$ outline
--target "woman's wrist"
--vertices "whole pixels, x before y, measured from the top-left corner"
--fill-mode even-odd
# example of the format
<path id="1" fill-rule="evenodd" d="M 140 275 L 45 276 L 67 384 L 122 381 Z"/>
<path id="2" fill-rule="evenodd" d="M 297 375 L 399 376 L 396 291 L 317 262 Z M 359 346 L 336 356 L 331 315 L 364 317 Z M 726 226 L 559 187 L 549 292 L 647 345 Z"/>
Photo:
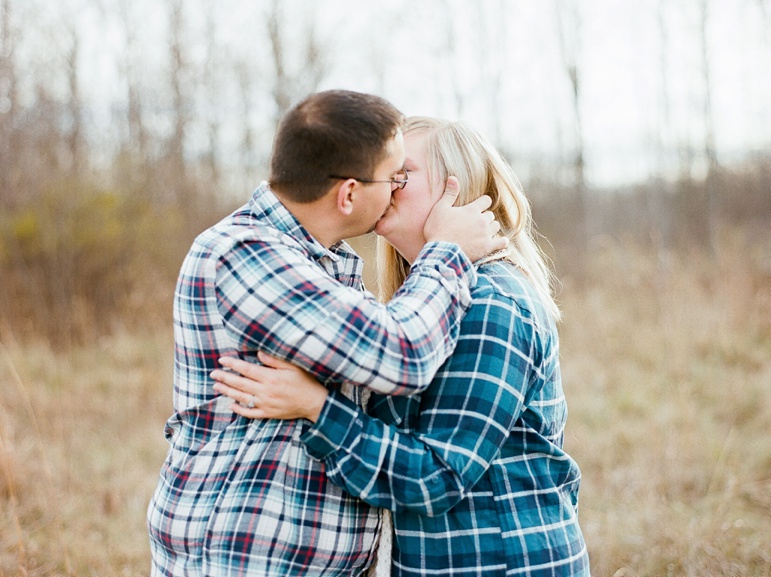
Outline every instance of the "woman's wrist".
<path id="1" fill-rule="evenodd" d="M 327 388 L 320 387 L 315 389 L 311 395 L 309 395 L 305 418 L 313 423 L 317 422 L 329 394 Z"/>

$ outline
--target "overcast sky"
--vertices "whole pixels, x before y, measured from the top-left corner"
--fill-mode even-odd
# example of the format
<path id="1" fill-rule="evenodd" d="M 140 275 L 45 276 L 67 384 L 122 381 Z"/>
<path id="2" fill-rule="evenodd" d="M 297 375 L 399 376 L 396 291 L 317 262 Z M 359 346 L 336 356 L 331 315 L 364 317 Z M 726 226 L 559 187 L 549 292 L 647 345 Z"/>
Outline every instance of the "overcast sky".
<path id="1" fill-rule="evenodd" d="M 575 139 L 571 87 L 566 75 L 557 14 L 562 16 L 564 45 L 569 58 L 577 63 L 581 85 L 580 106 L 589 182 L 600 185 L 642 179 L 659 170 L 676 170 L 683 148 L 702 149 L 704 140 L 705 79 L 700 39 L 700 6 L 703 1 L 710 7 L 707 20 L 709 90 L 715 138 L 721 161 L 733 162 L 752 151 L 771 150 L 771 3 L 766 0 L 528 0 L 388 0 L 365 2 L 358 0 L 281 0 L 284 17 L 283 36 L 289 49 L 301 47 L 311 27 L 327 53 L 327 73 L 320 88 L 345 88 L 377 93 L 391 100 L 407 114 L 426 114 L 466 120 L 507 151 L 521 176 L 535 163 L 568 156 Z M 35 22 L 18 57 L 34 61 L 58 56 L 69 40 L 60 23 L 74 18 L 76 32 L 82 36 L 82 81 L 92 98 L 92 121 L 108 130 L 118 102 L 125 92 L 118 56 L 126 44 L 117 13 L 122 3 L 132 18 L 147 84 L 157 83 L 166 61 L 166 3 L 155 0 L 23 0 L 14 0 L 18 21 Z M 217 46 L 220 54 L 247 64 L 253 76 L 256 92 L 270 84 L 273 72 L 265 30 L 266 0 L 185 0 L 188 32 L 186 38 L 193 59 L 201 58 L 206 46 L 205 12 L 215 12 Z M 218 113 L 223 117 L 223 135 L 235 130 L 233 75 L 223 68 Z M 257 112 L 265 110 L 265 127 L 272 119 L 265 103 L 270 91 L 266 87 L 262 96 L 255 96 Z"/>
<path id="2" fill-rule="evenodd" d="M 582 0 L 576 3 L 547 0 L 485 0 L 478 2 L 387 2 L 400 17 L 394 21 L 392 12 L 378 18 L 378 11 L 352 19 L 339 17 L 340 28 L 351 22 L 350 44 L 365 47 L 359 52 L 345 41 L 338 43 L 340 61 L 349 63 L 329 79 L 329 84 L 379 91 L 410 113 L 424 113 L 464 118 L 516 154 L 553 154 L 571 144 L 573 115 L 570 88 L 559 45 L 557 6 L 563 6 L 567 46 L 578 64 L 582 90 L 580 101 L 590 178 L 600 183 L 647 176 L 656 160 L 657 141 L 663 140 L 675 165 L 677 149 L 689 142 L 699 147 L 704 135 L 703 113 L 705 92 L 699 31 L 699 1 L 666 2 L 662 0 Z M 729 162 L 747 151 L 771 147 L 771 13 L 765 14 L 759 0 L 709 0 L 708 41 L 709 76 L 715 137 L 722 156 Z M 389 65 L 383 81 L 374 78 L 356 61 L 372 52 Z M 578 35 L 571 27 L 572 19 L 566 7 L 579 4 Z M 337 15 L 362 3 L 338 0 Z M 664 18 L 663 38 L 659 10 Z"/>

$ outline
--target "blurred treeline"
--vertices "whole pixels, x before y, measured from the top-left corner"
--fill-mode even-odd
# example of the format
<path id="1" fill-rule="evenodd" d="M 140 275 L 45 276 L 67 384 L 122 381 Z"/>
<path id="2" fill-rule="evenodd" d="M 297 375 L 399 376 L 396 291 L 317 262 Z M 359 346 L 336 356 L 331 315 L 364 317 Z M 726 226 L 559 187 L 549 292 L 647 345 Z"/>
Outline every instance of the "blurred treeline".
<path id="1" fill-rule="evenodd" d="M 254 111 L 246 95 L 257 88 L 245 61 L 219 53 L 218 60 L 191 58 L 192 44 L 185 32 L 189 2 L 170 0 L 162 4 L 167 14 L 163 72 L 148 86 L 133 38 L 137 25 L 126 18 L 120 96 L 107 129 L 96 129 L 83 71 L 82 33 L 73 21 L 61 23 L 66 33 L 51 47 L 57 49 L 51 65 L 28 68 L 22 48 L 23 3 L 0 0 L 0 334 L 20 339 L 42 338 L 56 347 L 91 341 L 116 330 L 169 324 L 172 290 L 181 260 L 195 234 L 243 202 L 260 179 L 265 177 L 266 142 L 279 114 L 300 97 L 323 86 L 330 64 L 310 22 L 303 36 L 300 59 L 288 53 L 281 30 L 287 20 L 278 2 L 269 3 L 263 31 L 269 50 L 260 57 L 272 73 L 264 78 L 262 109 Z M 709 254 L 723 235 L 741 234 L 748 243 L 767 241 L 771 217 L 771 153 L 757 152 L 731 164 L 720 162 L 712 132 L 706 129 L 702 143 L 690 144 L 676 176 L 653 173 L 647 181 L 605 190 L 592 185 L 586 178 L 586 154 L 579 134 L 558 161 L 529 164 L 525 188 L 531 197 L 539 230 L 547 239 L 559 276 L 585 282 L 583 260 L 603 238 L 638 244 L 656 252 L 663 264 L 674 251 L 697 251 Z M 232 73 L 242 90 L 243 131 L 232 139 L 235 159 L 220 151 L 222 126 L 211 110 L 218 73 Z M 581 93 L 580 66 L 567 57 L 565 64 L 577 102 Z M 268 130 L 256 130 L 246 117 L 260 114 Z M 199 43 L 215 52 L 214 38 L 202 38 Z M 515 169 L 522 160 L 512 153 L 508 154 Z M 576 105 L 576 127 L 585 124 Z M 705 108 L 705 125 L 710 125 L 710 110 Z M 128 11 L 127 1 L 114 4 Z"/>

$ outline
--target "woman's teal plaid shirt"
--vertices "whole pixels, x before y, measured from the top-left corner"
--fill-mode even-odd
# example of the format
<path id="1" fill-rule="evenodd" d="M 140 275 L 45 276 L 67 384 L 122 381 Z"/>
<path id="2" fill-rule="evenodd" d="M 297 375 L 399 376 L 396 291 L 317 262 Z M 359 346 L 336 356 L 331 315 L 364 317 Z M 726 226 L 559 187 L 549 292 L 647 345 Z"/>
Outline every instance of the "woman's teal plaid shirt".
<path id="1" fill-rule="evenodd" d="M 317 423 L 302 436 L 311 454 L 325 462 L 328 476 L 337 484 L 374 506 L 392 509 L 395 533 L 393 570 L 396 577 L 440 576 L 584 576 L 589 574 L 588 555 L 577 517 L 580 470 L 562 447 L 567 408 L 561 384 L 557 330 L 528 280 L 512 266 L 499 261 L 481 266 L 471 306 L 462 320 L 458 347 L 424 393 L 410 397 L 371 396 L 368 412 L 380 419 L 365 415 L 355 404 L 332 392 Z"/>

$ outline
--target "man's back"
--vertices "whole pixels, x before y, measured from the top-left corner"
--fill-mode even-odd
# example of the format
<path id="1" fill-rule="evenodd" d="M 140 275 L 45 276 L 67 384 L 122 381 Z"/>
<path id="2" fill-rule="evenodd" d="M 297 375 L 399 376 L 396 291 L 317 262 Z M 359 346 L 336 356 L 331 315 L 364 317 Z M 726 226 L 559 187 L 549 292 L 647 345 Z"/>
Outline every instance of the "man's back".
<path id="1" fill-rule="evenodd" d="M 307 457 L 299 439 L 303 428 L 302 421 L 252 421 L 238 417 L 229 408 L 229 400 L 215 395 L 208 376 L 222 355 L 254 356 L 245 349 L 244 339 L 231 325 L 236 321 L 229 316 L 243 314 L 222 302 L 222 256 L 242 244 L 256 241 L 270 245 L 260 271 L 249 268 L 263 279 L 251 289 L 263 293 L 263 299 L 253 300 L 248 313 L 261 320 L 266 335 L 280 323 L 302 322 L 303 312 L 297 307 L 295 318 L 283 318 L 286 308 L 270 306 L 281 291 L 282 251 L 301 251 L 335 280 L 361 290 L 360 262 L 353 254 L 341 249 L 334 260 L 324 248 L 314 244 L 268 193 L 259 199 L 200 236 L 183 264 L 175 296 L 175 413 L 167 422 L 166 432 L 171 448 L 149 510 L 149 519 L 155 575 L 274 575 L 297 574 L 350 575 L 367 566 L 379 523 L 377 512 L 329 483 L 320 463 Z M 255 309 L 255 302 L 265 302 L 264 310 Z M 358 397 L 358 388 L 350 392 Z"/>

